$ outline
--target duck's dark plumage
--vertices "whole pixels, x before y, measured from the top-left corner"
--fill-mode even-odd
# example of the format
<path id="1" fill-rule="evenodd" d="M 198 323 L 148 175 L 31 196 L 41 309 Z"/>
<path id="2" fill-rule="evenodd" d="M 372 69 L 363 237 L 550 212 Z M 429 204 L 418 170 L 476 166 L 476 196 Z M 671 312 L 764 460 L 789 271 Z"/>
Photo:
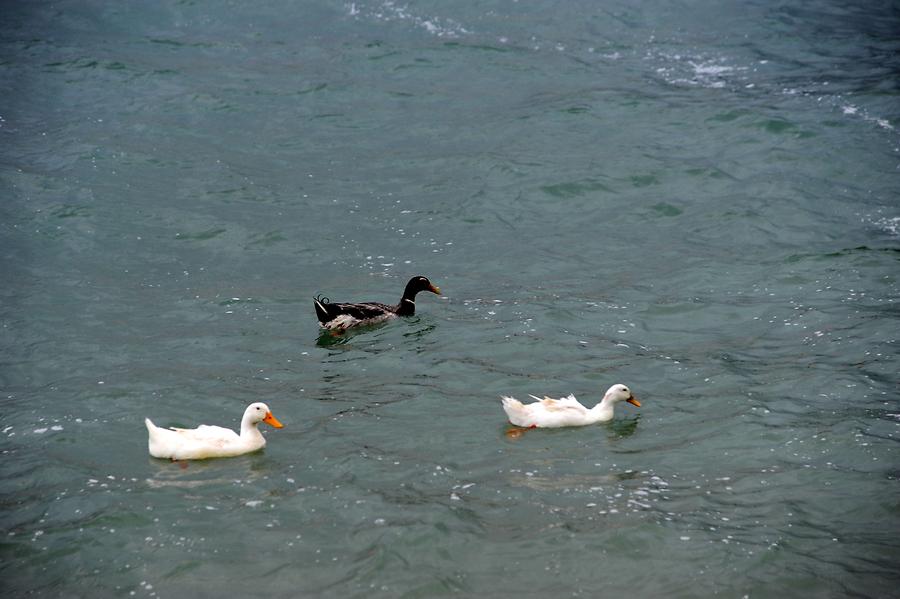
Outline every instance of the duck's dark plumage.
<path id="1" fill-rule="evenodd" d="M 317 316 L 321 327 L 329 329 L 344 329 L 361 324 L 372 324 L 388 318 L 399 316 L 412 316 L 415 311 L 415 298 L 419 291 L 428 291 L 440 295 L 440 290 L 425 277 L 417 276 L 410 279 L 406 286 L 400 301 L 397 305 L 392 305 L 376 302 L 344 303 L 331 303 L 327 298 L 315 297 L 314 303 Z"/>

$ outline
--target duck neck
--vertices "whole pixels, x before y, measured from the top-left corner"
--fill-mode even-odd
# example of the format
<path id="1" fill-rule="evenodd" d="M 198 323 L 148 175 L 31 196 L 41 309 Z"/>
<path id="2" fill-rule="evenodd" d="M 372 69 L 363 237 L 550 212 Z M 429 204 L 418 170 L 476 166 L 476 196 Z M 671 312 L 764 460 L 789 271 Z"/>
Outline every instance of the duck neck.
<path id="1" fill-rule="evenodd" d="M 415 297 L 417 292 L 411 289 L 409 285 L 408 285 L 402 296 L 397 309 L 397 314 L 401 316 L 412 316 L 415 312 Z"/>
<path id="2" fill-rule="evenodd" d="M 594 406 L 590 411 L 593 417 L 598 421 L 612 420 L 614 412 L 614 402 L 610 401 L 605 396 L 601 402 Z"/>
<path id="3" fill-rule="evenodd" d="M 258 429 L 258 422 L 254 422 L 248 417 L 246 417 L 242 420 L 240 436 L 242 440 L 251 441 L 251 442 L 265 444 L 265 439 Z"/>

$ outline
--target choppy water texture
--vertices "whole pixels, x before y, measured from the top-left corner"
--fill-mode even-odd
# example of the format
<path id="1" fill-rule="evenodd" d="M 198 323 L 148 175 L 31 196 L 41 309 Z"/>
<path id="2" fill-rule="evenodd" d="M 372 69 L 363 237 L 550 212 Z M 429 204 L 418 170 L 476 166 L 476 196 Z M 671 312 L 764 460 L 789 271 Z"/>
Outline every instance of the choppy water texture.
<path id="1" fill-rule="evenodd" d="M 0 26 L 0 156 L 2 160 L 2 361 L 0 586 L 5 595 L 179 597 L 475 597 L 889 597 L 900 588 L 898 339 L 900 17 L 895 3 L 797 2 L 394 2 L 390 1 L 114 2 L 80 1 L 6 3 Z M 265 430 L 270 445 L 258 455 L 180 465 L 147 457 L 145 415 L 164 425 L 236 425 L 246 403 L 265 400 L 287 428 Z M 644 407 L 621 406 L 612 424 L 507 437 L 499 395 L 574 394 L 590 405 L 615 381 L 631 385 Z M 311 299 L 395 301 L 410 275 L 427 274 L 446 295 L 421 297 L 415 317 L 335 339 L 319 338 Z"/>

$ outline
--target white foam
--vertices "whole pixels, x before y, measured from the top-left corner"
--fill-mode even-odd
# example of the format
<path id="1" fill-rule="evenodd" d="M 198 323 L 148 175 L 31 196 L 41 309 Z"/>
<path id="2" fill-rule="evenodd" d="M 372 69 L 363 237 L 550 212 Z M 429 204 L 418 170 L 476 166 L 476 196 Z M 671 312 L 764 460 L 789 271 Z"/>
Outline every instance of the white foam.
<path id="1" fill-rule="evenodd" d="M 874 224 L 882 229 L 886 232 L 894 236 L 900 235 L 900 217 L 884 217 L 874 221 Z"/>
<path id="2" fill-rule="evenodd" d="M 886 119 L 870 115 L 865 109 L 862 109 L 855 105 L 847 103 L 840 106 L 841 111 L 843 115 L 853 117 L 858 117 L 867 122 L 873 123 L 882 128 L 891 131 L 892 131 L 896 128 Z"/>
<path id="3" fill-rule="evenodd" d="M 400 6 L 392 0 L 387 0 L 372 8 L 361 8 L 358 3 L 349 3 L 345 5 L 348 15 L 357 18 L 364 18 L 382 22 L 406 22 L 425 31 L 430 34 L 442 38 L 458 38 L 471 33 L 466 28 L 451 19 L 436 17 L 426 17 L 416 14 L 407 6 Z"/>
<path id="4" fill-rule="evenodd" d="M 710 63 L 702 64 L 695 63 L 689 60 L 688 63 L 693 69 L 695 74 L 699 76 L 707 75 L 708 76 L 721 76 L 735 71 L 735 67 L 714 64 Z"/>
<path id="5" fill-rule="evenodd" d="M 725 87 L 734 80 L 745 80 L 741 73 L 750 70 L 748 67 L 734 66 L 725 63 L 725 59 L 721 57 L 687 56 L 678 53 L 656 52 L 648 52 L 646 59 L 664 63 L 654 70 L 668 83 L 672 85 L 685 85 L 716 89 L 720 89 Z"/>

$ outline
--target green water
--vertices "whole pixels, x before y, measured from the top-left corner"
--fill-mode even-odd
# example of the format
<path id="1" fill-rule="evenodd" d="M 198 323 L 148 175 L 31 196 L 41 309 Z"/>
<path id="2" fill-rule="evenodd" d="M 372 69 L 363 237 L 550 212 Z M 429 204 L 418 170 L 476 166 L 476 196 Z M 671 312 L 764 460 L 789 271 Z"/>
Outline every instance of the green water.
<path id="1" fill-rule="evenodd" d="M 6 596 L 87 597 L 437 597 L 889 597 L 900 588 L 898 302 L 900 219 L 897 9 L 891 4 L 744 2 L 282 2 L 251 3 L 8 2 L 0 26 L 1 271 L 0 586 Z M 175 464 L 148 457 L 144 416 L 162 425 L 237 425 L 245 405 L 264 400 L 286 428 L 267 429 L 265 451 L 232 459 Z M 617 381 L 632 387 L 643 406 L 620 405 L 611 424 L 508 436 L 499 397 L 573 393 L 589 406 Z M 311 298 L 394 302 L 411 275 L 427 275 L 445 295 L 421 294 L 415 316 L 339 338 L 320 337 Z"/>

